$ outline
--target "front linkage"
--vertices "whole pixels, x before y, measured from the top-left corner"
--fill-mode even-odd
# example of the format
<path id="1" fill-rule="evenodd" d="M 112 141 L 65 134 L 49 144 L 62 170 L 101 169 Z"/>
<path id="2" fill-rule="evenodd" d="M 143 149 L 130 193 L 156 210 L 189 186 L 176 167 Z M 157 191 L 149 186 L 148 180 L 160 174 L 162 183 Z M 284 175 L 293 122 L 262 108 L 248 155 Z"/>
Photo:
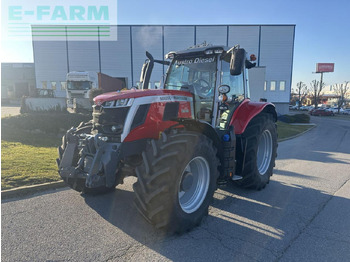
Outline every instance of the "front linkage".
<path id="1" fill-rule="evenodd" d="M 113 189 L 117 183 L 117 177 L 118 167 L 121 157 L 121 143 L 115 143 L 107 142 L 108 138 L 99 134 L 87 134 L 86 131 L 91 130 L 92 126 L 90 123 L 84 126 L 81 125 L 77 128 L 71 128 L 63 138 L 62 146 L 58 148 L 59 154 L 59 159 L 56 160 L 59 168 L 59 173 L 63 180 L 72 188 L 76 190 L 85 192 L 94 189 Z"/>

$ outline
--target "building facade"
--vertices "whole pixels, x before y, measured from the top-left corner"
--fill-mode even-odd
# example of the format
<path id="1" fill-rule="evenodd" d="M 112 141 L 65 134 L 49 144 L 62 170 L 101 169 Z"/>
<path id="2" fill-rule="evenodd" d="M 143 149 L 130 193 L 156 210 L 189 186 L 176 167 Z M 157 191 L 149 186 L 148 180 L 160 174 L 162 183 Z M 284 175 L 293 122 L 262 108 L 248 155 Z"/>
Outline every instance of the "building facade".
<path id="1" fill-rule="evenodd" d="M 290 96 L 293 60 L 295 25 L 149 25 L 122 25 L 118 26 L 110 26 L 110 30 L 117 34 L 117 41 L 101 41 L 99 35 L 92 37 L 85 41 L 78 41 L 74 37 L 67 34 L 64 40 L 43 41 L 38 37 L 33 36 L 34 58 L 37 88 L 53 88 L 57 97 L 65 96 L 66 80 L 66 74 L 71 71 L 96 71 L 124 80 L 129 88 L 138 84 L 142 66 L 146 58 L 145 54 L 146 50 L 151 53 L 155 59 L 164 59 L 164 55 L 171 51 L 181 50 L 204 42 L 215 45 L 233 46 L 237 44 L 246 49 L 249 54 L 255 54 L 257 58 L 257 68 L 250 73 L 252 101 L 264 98 L 276 104 L 277 109 L 281 113 L 287 112 Z M 160 86 L 167 67 L 155 64 L 151 79 L 151 88 Z"/>
<path id="2" fill-rule="evenodd" d="M 34 63 L 1 63 L 1 97 L 3 102 L 11 101 L 9 100 L 13 99 L 17 99 L 23 96 L 28 96 L 34 94 L 36 85 L 35 78 L 36 80 Z"/>

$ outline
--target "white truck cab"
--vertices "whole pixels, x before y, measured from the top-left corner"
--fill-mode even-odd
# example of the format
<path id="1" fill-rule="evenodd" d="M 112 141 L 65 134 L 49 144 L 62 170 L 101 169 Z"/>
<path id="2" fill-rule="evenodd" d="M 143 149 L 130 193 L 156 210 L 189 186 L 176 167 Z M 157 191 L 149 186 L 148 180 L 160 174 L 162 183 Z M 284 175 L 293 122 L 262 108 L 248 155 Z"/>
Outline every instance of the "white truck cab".
<path id="1" fill-rule="evenodd" d="M 67 82 L 66 99 L 67 97 L 67 108 L 74 109 L 74 110 L 79 108 L 84 109 L 91 109 L 91 104 L 89 100 L 90 90 L 95 89 L 99 87 L 98 76 L 97 72 L 83 71 L 73 71 L 68 73 L 66 78 Z"/>

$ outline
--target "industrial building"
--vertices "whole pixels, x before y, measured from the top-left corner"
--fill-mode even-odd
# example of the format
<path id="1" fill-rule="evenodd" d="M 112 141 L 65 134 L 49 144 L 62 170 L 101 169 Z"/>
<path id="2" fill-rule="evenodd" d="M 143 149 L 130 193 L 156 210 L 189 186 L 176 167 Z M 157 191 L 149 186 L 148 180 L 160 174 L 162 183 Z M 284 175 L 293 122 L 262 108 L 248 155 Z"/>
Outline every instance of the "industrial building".
<path id="1" fill-rule="evenodd" d="M 77 37 L 66 34 L 63 40 L 47 39 L 43 40 L 33 35 L 33 43 L 36 83 L 37 88 L 43 88 L 54 89 L 56 97 L 64 97 L 66 86 L 66 74 L 71 71 L 92 71 L 99 72 L 122 79 L 128 87 L 137 86 L 142 66 L 146 58 L 145 51 L 150 52 L 155 59 L 164 59 L 165 54 L 171 51 L 181 50 L 204 42 L 215 45 L 233 46 L 237 44 L 246 49 L 249 54 L 255 54 L 257 58 L 257 67 L 250 70 L 249 76 L 251 87 L 251 96 L 252 100 L 266 99 L 275 104 L 279 113 L 287 113 L 290 95 L 292 75 L 295 25 L 121 25 L 119 26 L 110 26 L 110 30 L 117 34 L 117 41 L 103 41 L 99 34 L 84 41 L 77 41 Z M 151 79 L 151 89 L 161 85 L 162 78 L 166 72 L 166 66 L 155 65 Z"/>
<path id="2" fill-rule="evenodd" d="M 36 85 L 35 80 L 35 72 L 34 63 L 1 63 L 1 98 L 4 103 L 10 102 L 11 99 L 18 99 L 23 96 L 27 96 L 35 94 L 35 89 Z"/>

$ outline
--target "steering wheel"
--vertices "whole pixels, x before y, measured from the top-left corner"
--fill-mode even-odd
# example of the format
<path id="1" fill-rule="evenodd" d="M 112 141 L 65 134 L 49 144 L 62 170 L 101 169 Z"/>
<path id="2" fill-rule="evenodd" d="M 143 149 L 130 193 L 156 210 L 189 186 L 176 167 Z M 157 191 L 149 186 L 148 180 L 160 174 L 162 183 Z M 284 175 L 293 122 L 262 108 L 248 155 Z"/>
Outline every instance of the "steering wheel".
<path id="1" fill-rule="evenodd" d="M 205 80 L 201 78 L 198 79 L 193 82 L 193 84 L 194 88 L 198 95 L 204 97 L 208 95 L 211 90 L 210 84 Z M 204 83 L 204 85 L 200 84 L 203 83 Z"/>

